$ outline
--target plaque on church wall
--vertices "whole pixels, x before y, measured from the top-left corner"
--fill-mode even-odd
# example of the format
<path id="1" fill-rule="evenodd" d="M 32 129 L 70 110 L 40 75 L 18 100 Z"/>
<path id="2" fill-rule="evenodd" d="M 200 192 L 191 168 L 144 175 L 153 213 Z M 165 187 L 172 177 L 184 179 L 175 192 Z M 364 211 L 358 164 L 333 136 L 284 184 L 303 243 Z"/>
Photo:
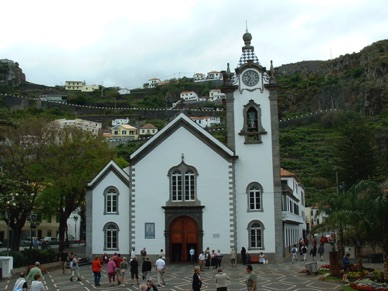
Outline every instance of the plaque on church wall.
<path id="1" fill-rule="evenodd" d="M 155 239 L 155 223 L 145 223 L 145 239 Z"/>

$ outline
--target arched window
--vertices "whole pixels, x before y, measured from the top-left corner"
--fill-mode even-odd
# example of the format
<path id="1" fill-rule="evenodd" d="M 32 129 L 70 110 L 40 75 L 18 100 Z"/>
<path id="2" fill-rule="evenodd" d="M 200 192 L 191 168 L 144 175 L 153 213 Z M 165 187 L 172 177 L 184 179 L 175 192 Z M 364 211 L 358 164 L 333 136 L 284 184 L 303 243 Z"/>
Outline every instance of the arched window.
<path id="1" fill-rule="evenodd" d="M 178 170 L 174 170 L 171 175 L 171 200 L 174 201 L 182 201 L 182 176 L 180 171 Z"/>
<path id="2" fill-rule="evenodd" d="M 262 193 L 263 191 L 261 185 L 258 183 L 252 183 L 247 187 L 248 201 L 248 211 L 262 211 Z"/>
<path id="3" fill-rule="evenodd" d="M 249 224 L 248 228 L 249 234 L 249 248 L 252 249 L 263 249 L 263 226 L 261 222 L 257 221 L 253 221 Z"/>
<path id="4" fill-rule="evenodd" d="M 105 225 L 103 230 L 104 232 L 104 250 L 118 250 L 119 233 L 119 229 L 116 223 L 110 222 Z"/>
<path id="5" fill-rule="evenodd" d="M 118 195 L 119 197 L 118 190 L 114 187 L 108 187 L 104 192 L 105 203 L 103 204 L 105 205 L 104 214 L 118 214 Z"/>
<path id="6" fill-rule="evenodd" d="M 170 186 L 170 192 L 171 202 L 191 202 L 196 200 L 196 183 L 197 171 L 193 167 L 189 166 L 182 162 L 179 166 L 173 168 L 169 170 Z"/>

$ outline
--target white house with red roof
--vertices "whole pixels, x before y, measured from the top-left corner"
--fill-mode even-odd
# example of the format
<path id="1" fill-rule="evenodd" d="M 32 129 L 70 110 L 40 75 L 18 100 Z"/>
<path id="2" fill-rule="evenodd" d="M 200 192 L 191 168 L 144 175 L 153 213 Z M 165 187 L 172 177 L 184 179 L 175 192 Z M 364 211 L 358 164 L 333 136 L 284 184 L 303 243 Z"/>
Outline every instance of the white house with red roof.
<path id="1" fill-rule="evenodd" d="M 180 98 L 185 101 L 198 101 L 199 99 L 199 98 L 196 92 L 194 91 L 185 91 L 180 93 Z"/>

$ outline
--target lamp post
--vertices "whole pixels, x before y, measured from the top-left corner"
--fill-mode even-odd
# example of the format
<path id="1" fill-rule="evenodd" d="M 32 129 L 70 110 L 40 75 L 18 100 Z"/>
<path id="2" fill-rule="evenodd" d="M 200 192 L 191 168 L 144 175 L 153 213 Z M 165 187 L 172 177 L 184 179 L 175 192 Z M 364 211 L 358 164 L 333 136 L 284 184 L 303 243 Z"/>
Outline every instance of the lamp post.
<path id="1" fill-rule="evenodd" d="M 10 231 L 9 227 L 10 219 L 10 214 L 8 210 L 6 213 L 8 223 L 7 224 L 7 248 L 6 255 L 9 256 L 10 242 Z"/>
<path id="2" fill-rule="evenodd" d="M 33 230 L 36 228 L 37 214 L 33 213 L 30 213 L 29 217 L 30 227 L 30 262 L 33 263 L 32 260 L 32 256 L 33 238 Z"/>
<path id="3" fill-rule="evenodd" d="M 73 217 L 75 224 L 75 238 L 73 239 L 77 240 L 77 226 L 78 216 L 74 215 Z"/>

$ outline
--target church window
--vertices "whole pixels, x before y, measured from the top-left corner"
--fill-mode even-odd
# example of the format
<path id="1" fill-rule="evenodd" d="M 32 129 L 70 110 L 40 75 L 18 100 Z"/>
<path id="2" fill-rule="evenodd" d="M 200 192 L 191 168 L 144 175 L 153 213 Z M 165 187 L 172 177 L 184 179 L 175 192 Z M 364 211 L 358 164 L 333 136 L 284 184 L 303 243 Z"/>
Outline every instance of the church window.
<path id="1" fill-rule="evenodd" d="M 113 187 L 110 187 L 106 189 L 104 193 L 105 201 L 105 205 L 104 214 L 118 214 L 118 193 L 117 189 Z"/>
<path id="2" fill-rule="evenodd" d="M 254 221 L 250 223 L 248 228 L 249 232 L 249 248 L 252 249 L 263 249 L 263 227 L 260 221 Z"/>
<path id="3" fill-rule="evenodd" d="M 172 200 L 175 201 L 182 201 L 182 176 L 180 171 L 179 170 L 175 170 L 171 175 L 171 184 Z"/>
<path id="4" fill-rule="evenodd" d="M 171 200 L 173 202 L 191 202 L 196 200 L 196 181 L 197 173 L 194 168 L 189 166 L 182 162 L 179 166 L 175 167 L 169 171 Z"/>
<path id="5" fill-rule="evenodd" d="M 262 188 L 260 184 L 256 183 L 251 183 L 248 187 L 247 191 L 248 197 L 248 210 L 251 211 L 261 211 L 262 209 Z"/>
<path id="6" fill-rule="evenodd" d="M 104 227 L 104 235 L 105 239 L 104 250 L 118 250 L 118 239 L 119 229 L 116 223 L 110 222 L 111 223 L 107 223 Z"/>

